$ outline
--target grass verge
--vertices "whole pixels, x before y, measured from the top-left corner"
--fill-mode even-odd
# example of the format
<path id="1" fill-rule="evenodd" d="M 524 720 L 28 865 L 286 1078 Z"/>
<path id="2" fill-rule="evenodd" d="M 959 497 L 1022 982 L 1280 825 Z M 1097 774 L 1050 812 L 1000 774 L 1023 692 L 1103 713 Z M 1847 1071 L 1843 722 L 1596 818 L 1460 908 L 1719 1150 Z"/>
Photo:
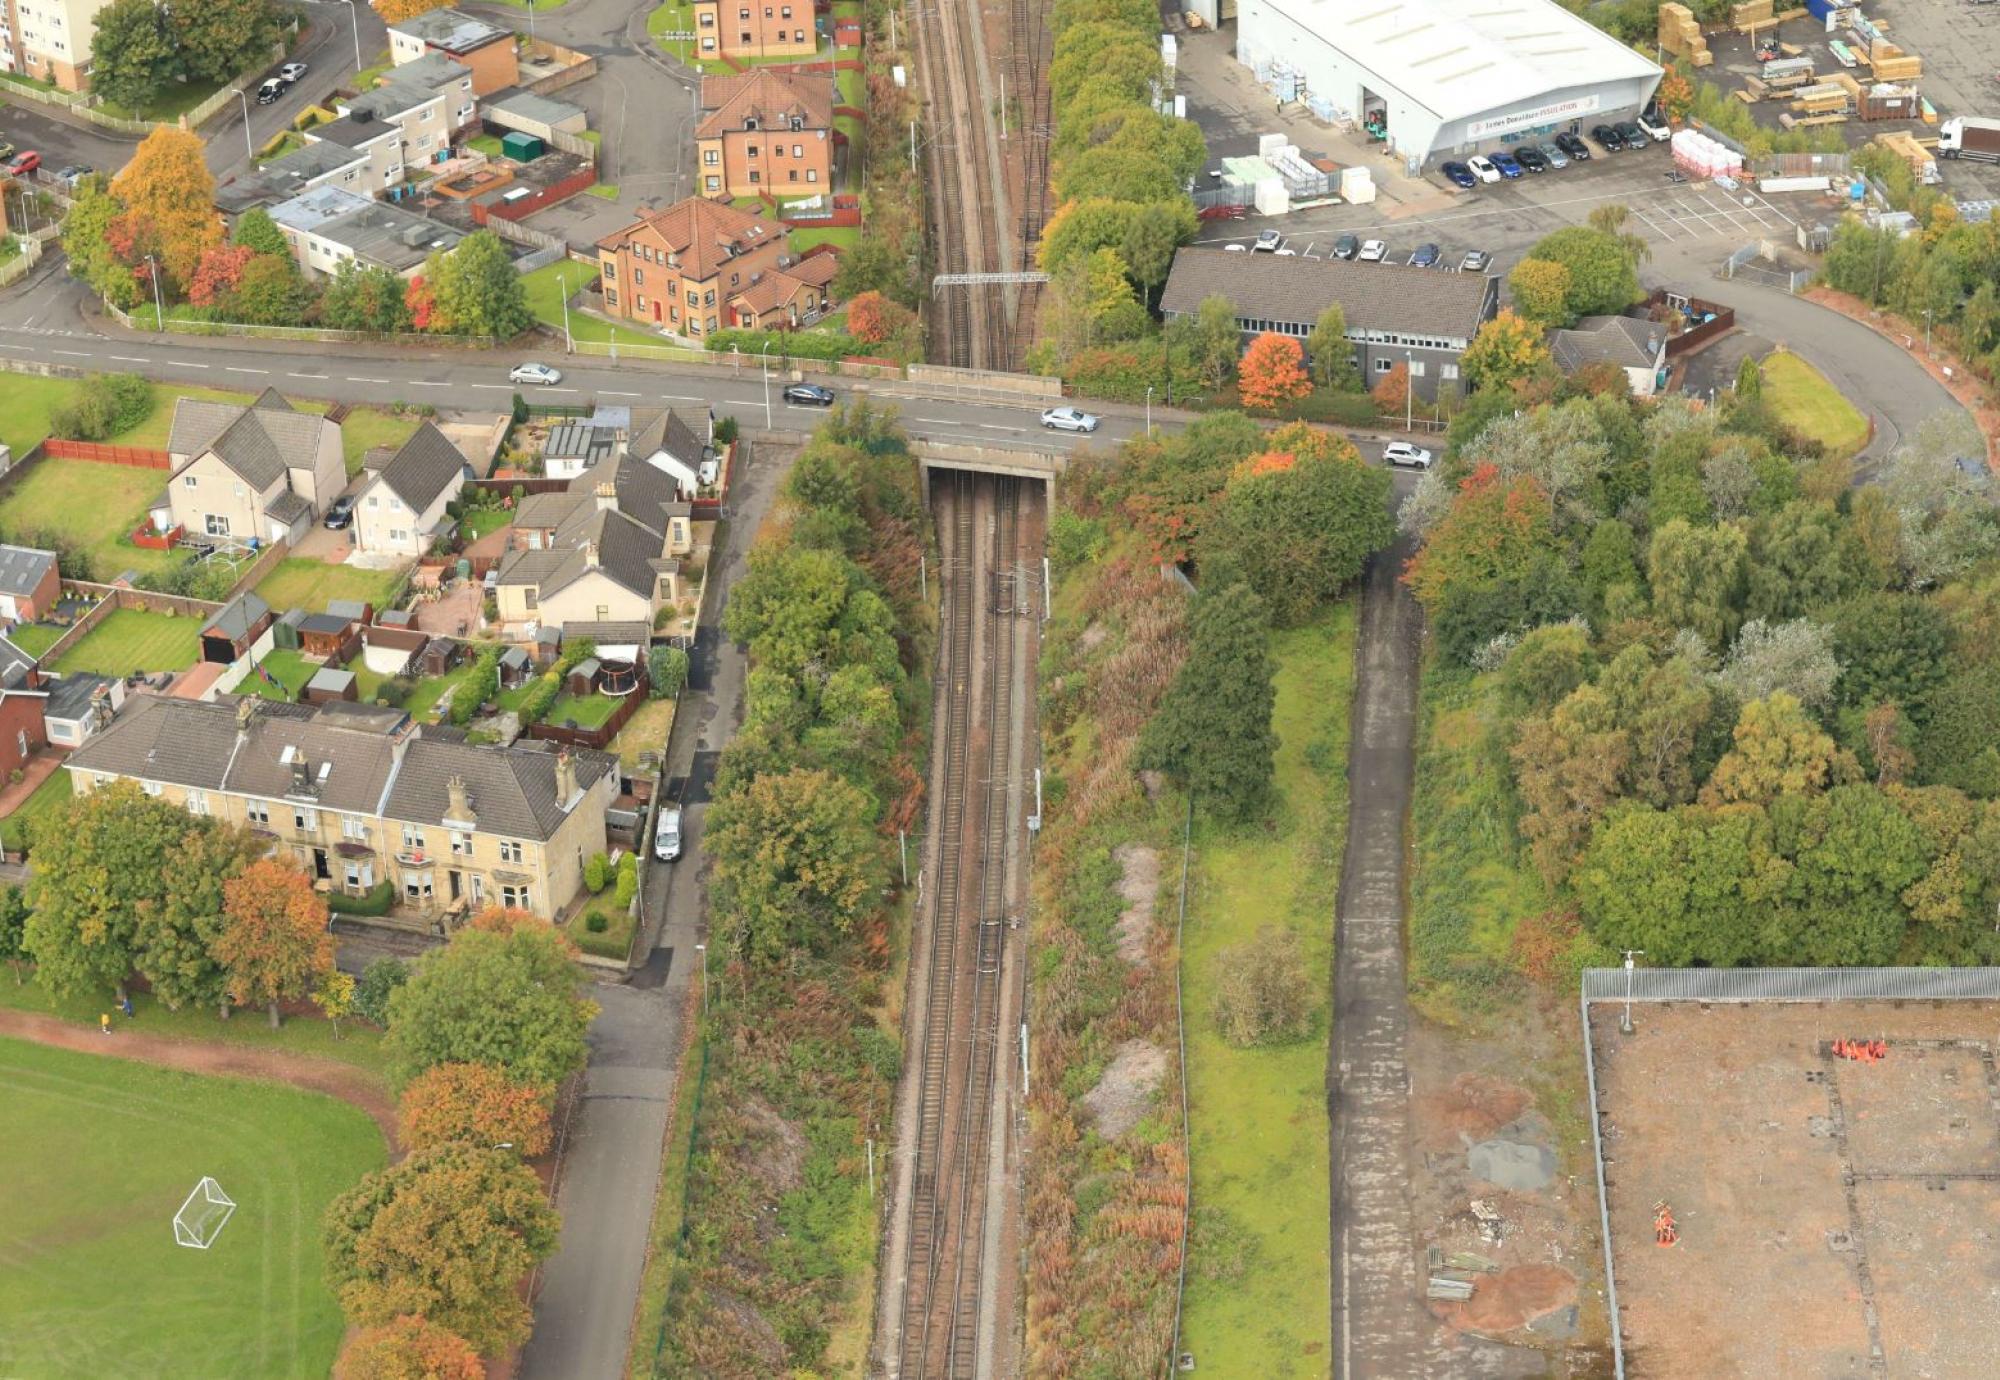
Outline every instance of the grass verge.
<path id="1" fill-rule="evenodd" d="M 1330 972 L 1333 918 L 1347 810 L 1346 759 L 1353 678 L 1354 606 L 1349 600 L 1306 626 L 1276 634 L 1275 781 L 1279 802 L 1269 823 L 1236 834 L 1200 830 L 1182 958 L 1187 1032 L 1192 1191 L 1211 1255 L 1222 1242 L 1247 1265 L 1230 1278 L 1220 1271 L 1192 1271 L 1183 1318 L 1183 1346 L 1203 1357 L 1226 1357 L 1232 1374 L 1280 1376 L 1323 1370 L 1328 1355 L 1328 1141 L 1324 1107 L 1328 1024 L 1321 1019 L 1308 1039 L 1278 1047 L 1239 1048 L 1224 1040 L 1213 1017 L 1222 949 L 1253 942 L 1264 925 L 1286 926 L 1298 935 L 1308 973 Z"/>
<path id="2" fill-rule="evenodd" d="M 590 271 L 586 266 L 565 262 L 550 265 L 522 277 L 529 306 L 539 321 L 561 332 L 565 323 L 563 304 L 565 292 L 574 293 L 587 281 Z M 594 342 L 657 346 L 670 343 L 659 335 L 614 325 L 579 309 L 568 312 L 568 327 L 574 339 Z"/>
<path id="3" fill-rule="evenodd" d="M 0 845 L 11 851 L 20 851 L 25 847 L 27 832 L 35 821 L 58 807 L 74 793 L 69 772 L 59 767 L 34 790 L 20 807 L 0 821 Z"/>
<path id="4" fill-rule="evenodd" d="M 1761 366 L 1764 399 L 1784 425 L 1820 443 L 1831 457 L 1853 456 L 1868 442 L 1870 428 L 1868 420 L 1814 367 L 1795 354 L 1781 351 L 1766 357 Z"/>

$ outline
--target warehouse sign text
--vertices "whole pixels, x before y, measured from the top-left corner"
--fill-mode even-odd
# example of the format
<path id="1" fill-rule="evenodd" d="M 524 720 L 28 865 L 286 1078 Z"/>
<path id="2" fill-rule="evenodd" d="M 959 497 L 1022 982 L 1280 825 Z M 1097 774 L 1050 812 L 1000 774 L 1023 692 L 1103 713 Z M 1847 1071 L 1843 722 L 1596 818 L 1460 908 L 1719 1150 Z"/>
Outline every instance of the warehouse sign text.
<path id="1" fill-rule="evenodd" d="M 1597 111 L 1600 106 L 1600 97 L 1595 93 L 1514 114 L 1468 122 L 1469 139 L 1476 140 L 1493 135 L 1550 124 Z"/>

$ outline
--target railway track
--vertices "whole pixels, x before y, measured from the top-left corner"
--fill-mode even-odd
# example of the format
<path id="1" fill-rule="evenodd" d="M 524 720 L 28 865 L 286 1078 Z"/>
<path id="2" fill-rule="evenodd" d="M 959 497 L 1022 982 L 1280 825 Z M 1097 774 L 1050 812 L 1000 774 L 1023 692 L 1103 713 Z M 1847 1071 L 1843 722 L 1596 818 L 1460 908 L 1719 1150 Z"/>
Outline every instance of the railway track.
<path id="1" fill-rule="evenodd" d="M 970 1380 L 990 1374 L 998 1337 L 996 1288 L 1011 1294 L 1008 1282 L 988 1279 L 985 1266 L 996 1206 L 989 1191 L 1005 1000 L 1010 865 L 1017 860 L 1014 753 L 1023 746 L 1014 732 L 1016 684 L 1024 669 L 1015 622 L 1025 603 L 1013 577 L 1028 543 L 1040 540 L 1033 513 L 1040 496 L 1019 480 L 955 471 L 944 479 L 938 514 L 946 587 L 939 659 L 941 776 L 935 858 L 923 921 L 927 979 L 912 1057 L 918 1089 L 908 1187 L 907 1245 L 899 1299 L 888 1320 L 887 1371 L 898 1380 Z"/>

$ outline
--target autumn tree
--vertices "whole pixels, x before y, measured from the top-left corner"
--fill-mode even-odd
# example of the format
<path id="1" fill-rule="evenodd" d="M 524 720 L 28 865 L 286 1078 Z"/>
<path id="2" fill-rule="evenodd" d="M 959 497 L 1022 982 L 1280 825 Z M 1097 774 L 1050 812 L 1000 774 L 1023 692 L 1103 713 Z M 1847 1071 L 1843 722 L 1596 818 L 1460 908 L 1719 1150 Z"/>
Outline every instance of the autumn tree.
<path id="1" fill-rule="evenodd" d="M 1502 309 L 1495 317 L 1483 324 L 1460 358 L 1467 385 L 1473 389 L 1502 387 L 1554 366 L 1541 329 L 1510 310 Z"/>
<path id="2" fill-rule="evenodd" d="M 320 975 L 316 981 L 310 994 L 312 1001 L 329 1023 L 335 1039 L 341 1038 L 339 1023 L 354 1010 L 360 983 L 351 975 L 334 967 Z"/>
<path id="3" fill-rule="evenodd" d="M 1276 738 L 1270 723 L 1275 699 L 1268 616 L 1261 599 L 1245 584 L 1211 588 L 1195 596 L 1190 623 L 1190 652 L 1142 735 L 1140 750 L 1143 763 L 1166 771 L 1194 795 L 1199 808 L 1227 821 L 1245 822 L 1262 813 L 1270 799 Z"/>
<path id="4" fill-rule="evenodd" d="M 293 326 L 302 325 L 313 300 L 313 292 L 290 256 L 254 255 L 243 267 L 229 304 L 235 317 L 250 324 Z"/>
<path id="5" fill-rule="evenodd" d="M 380 265 L 360 266 L 346 259 L 323 287 L 318 307 L 320 323 L 330 329 L 393 334 L 411 329 L 411 312 L 405 297 L 406 284 L 392 270 Z"/>
<path id="6" fill-rule="evenodd" d="M 1360 389 L 1360 380 L 1353 361 L 1354 349 L 1348 339 L 1343 307 L 1336 301 L 1322 311 L 1307 339 L 1306 349 L 1310 359 L 1311 380 L 1314 386 L 1327 391 L 1350 392 Z"/>
<path id="7" fill-rule="evenodd" d="M 325 1220 L 326 1277 L 351 1322 L 366 1327 L 386 1325 L 405 1315 L 421 1315 L 488 1354 L 521 1343 L 529 1333 L 530 1311 L 517 1286 L 523 1275 L 555 1250 L 560 1221 L 533 1172 L 512 1152 L 457 1143 L 415 1151 L 396 1165 L 371 1175 L 330 1205 Z"/>
<path id="8" fill-rule="evenodd" d="M 1227 1042 L 1242 1047 L 1279 1045 L 1302 1039 L 1311 1032 L 1318 1005 L 1318 987 L 1308 970 L 1296 931 L 1287 926 L 1263 925 L 1251 940 L 1223 948 L 1215 958 L 1217 976 L 1213 1018 Z"/>
<path id="9" fill-rule="evenodd" d="M 159 236 L 161 262 L 175 284 L 190 282 L 205 250 L 223 243 L 222 225 L 214 203 L 215 182 L 205 163 L 202 139 L 190 132 L 163 125 L 153 128 L 109 187 L 130 213 L 143 218 Z"/>
<path id="10" fill-rule="evenodd" d="M 567 940 L 546 925 L 504 931 L 468 927 L 455 933 L 448 944 L 419 958 L 408 980 L 388 996 L 389 1027 L 386 1042 L 393 1073 L 402 1084 L 438 1063 L 492 1063 L 527 1083 L 555 1085 L 583 1067 L 587 1053 L 585 1035 L 598 1007 L 583 995 L 584 981 Z"/>
<path id="11" fill-rule="evenodd" d="M 1378 411 L 1385 415 L 1401 414 L 1411 405 L 1412 397 L 1409 364 L 1399 359 L 1393 363 L 1390 369 L 1379 374 L 1370 392 Z"/>
<path id="12" fill-rule="evenodd" d="M 240 1005 L 266 1005 L 272 1029 L 280 1026 L 282 1002 L 307 999 L 316 984 L 333 967 L 334 949 L 325 901 L 314 891 L 311 879 L 300 869 L 273 858 L 261 858 L 224 883 L 224 925 L 215 945 L 215 956 L 225 969 L 229 990 Z"/>
<path id="13" fill-rule="evenodd" d="M 1310 394 L 1312 385 L 1302 366 L 1303 351 L 1298 339 L 1266 331 L 1251 342 L 1238 367 L 1238 390 L 1244 404 L 1251 408 L 1276 409 L 1284 403 L 1301 399 Z"/>
<path id="14" fill-rule="evenodd" d="M 245 245 L 216 245 L 204 251 L 193 276 L 187 285 L 188 300 L 195 306 L 206 307 L 218 305 L 233 295 L 239 286 L 244 269 L 254 257 L 253 251 Z"/>
<path id="15" fill-rule="evenodd" d="M 374 0 L 374 7 L 384 23 L 393 24 L 414 18 L 450 3 L 452 0 Z"/>
<path id="16" fill-rule="evenodd" d="M 424 272 L 433 305 L 429 330 L 508 340 L 534 324 L 522 281 L 495 233 L 481 229 L 450 250 L 431 255 Z"/>
<path id="17" fill-rule="evenodd" d="M 859 788 L 827 771 L 798 768 L 759 774 L 711 805 L 706 828 L 706 847 L 712 862 L 720 911 L 731 918 L 737 950 L 754 959 L 770 962 L 793 951 L 824 952 L 831 935 L 850 933 L 873 906 L 885 879 L 880 848 L 870 825 L 874 810 Z"/>
<path id="18" fill-rule="evenodd" d="M 115 0 L 96 12 L 88 49 L 91 59 L 91 90 L 141 117 L 176 73 L 177 60 L 167 12 L 152 0 Z"/>
<path id="19" fill-rule="evenodd" d="M 1851 757 L 1844 766 L 1832 738 L 1804 710 L 1797 699 L 1782 690 L 1766 698 L 1745 703 L 1733 733 L 1734 745 L 1719 761 L 1701 795 L 1702 803 L 1719 805 L 1746 802 L 1765 806 L 1780 795 L 1805 794 L 1822 790 L 1835 781 L 1837 772 L 1853 773 Z"/>
<path id="20" fill-rule="evenodd" d="M 875 345 L 888 341 L 909 328 L 915 318 L 907 309 L 872 290 L 855 297 L 849 304 L 847 323 L 848 332 L 863 343 Z"/>
<path id="21" fill-rule="evenodd" d="M 416 1315 L 407 1314 L 358 1332 L 343 1350 L 334 1372 L 335 1380 L 486 1380 L 486 1368 L 476 1349 L 463 1338 Z"/>
<path id="22" fill-rule="evenodd" d="M 226 925 L 223 886 L 265 851 L 264 844 L 247 830 L 225 827 L 190 831 L 175 850 L 159 895 L 142 903 L 137 909 L 135 967 L 146 976 L 154 996 L 172 1011 L 184 1006 L 213 1008 L 226 1019 L 231 1008 L 226 967 L 217 954 L 217 943 Z"/>
<path id="23" fill-rule="evenodd" d="M 1572 318 L 1568 310 L 1569 270 L 1564 264 L 1549 259 L 1525 258 L 1513 268 L 1507 279 L 1514 310 L 1524 319 L 1546 327 L 1566 325 Z"/>
<path id="24" fill-rule="evenodd" d="M 544 1154 L 552 1142 L 553 1087 L 520 1082 L 492 1064 L 446 1063 L 432 1066 L 409 1083 L 399 1101 L 400 1140 L 407 1149 L 419 1149 L 460 1141 L 489 1145 L 508 1144 L 526 1159 Z"/>
<path id="25" fill-rule="evenodd" d="M 1430 531 L 1406 570 L 1405 579 L 1428 610 L 1439 607 L 1451 588 L 1469 588 L 1504 579 L 1532 566 L 1534 557 L 1552 545 L 1552 514 L 1546 493 L 1535 479 L 1526 475 L 1504 482 L 1497 466 L 1483 465 L 1463 479 L 1447 513 Z"/>

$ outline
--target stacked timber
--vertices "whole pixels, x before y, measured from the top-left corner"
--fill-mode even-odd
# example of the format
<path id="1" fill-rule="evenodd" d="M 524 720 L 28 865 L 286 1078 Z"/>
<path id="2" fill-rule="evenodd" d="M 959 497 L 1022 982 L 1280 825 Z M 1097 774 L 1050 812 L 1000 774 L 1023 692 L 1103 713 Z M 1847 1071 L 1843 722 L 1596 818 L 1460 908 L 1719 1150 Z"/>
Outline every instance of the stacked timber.
<path id="1" fill-rule="evenodd" d="M 1911 82 L 1922 75 L 1922 61 L 1920 57 L 1906 52 L 1885 39 L 1877 38 L 1869 45 L 1868 60 L 1875 77 L 1882 82 Z"/>
<path id="2" fill-rule="evenodd" d="M 1773 0 L 1746 0 L 1732 5 L 1730 13 L 1731 26 L 1738 32 L 1753 32 L 1756 28 L 1772 25 L 1774 8 Z"/>
<path id="3" fill-rule="evenodd" d="M 1876 136 L 1876 141 L 1909 164 L 1921 184 L 1934 184 L 1938 177 L 1935 158 L 1932 152 L 1907 131 L 1895 131 Z"/>
<path id="4" fill-rule="evenodd" d="M 1687 6 L 1670 1 L 1659 6 L 1657 40 L 1661 49 L 1676 56 L 1686 58 L 1695 68 L 1711 65 L 1713 60 L 1698 22 Z"/>

